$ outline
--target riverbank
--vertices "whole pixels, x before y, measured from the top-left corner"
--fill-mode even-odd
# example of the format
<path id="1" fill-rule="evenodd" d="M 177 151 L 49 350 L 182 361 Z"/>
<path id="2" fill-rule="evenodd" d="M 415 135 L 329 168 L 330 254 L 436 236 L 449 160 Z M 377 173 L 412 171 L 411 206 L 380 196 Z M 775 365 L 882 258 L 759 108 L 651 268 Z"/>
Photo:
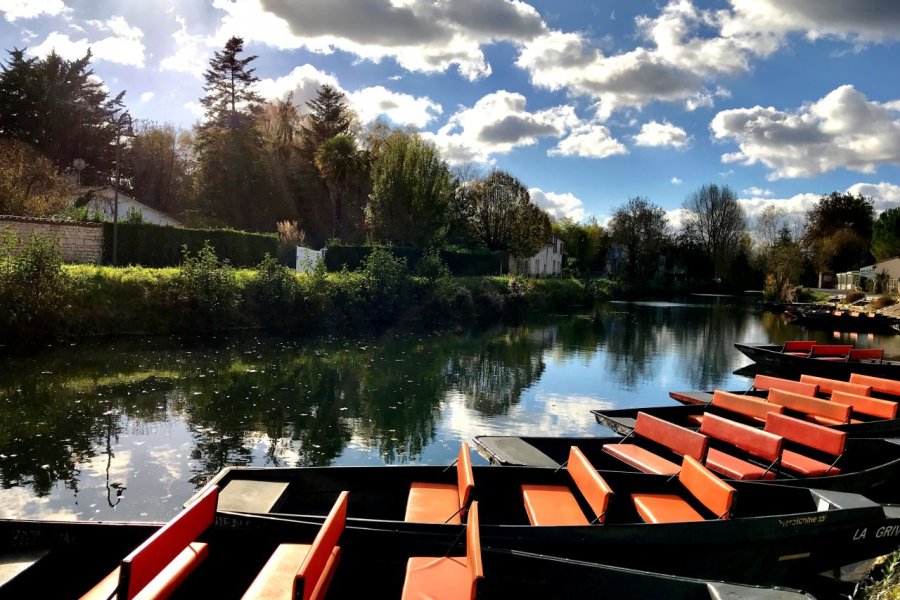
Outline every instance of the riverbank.
<path id="1" fill-rule="evenodd" d="M 568 279 L 529 280 L 515 276 L 458 278 L 410 274 L 402 263 L 383 257 L 357 272 L 328 273 L 323 270 L 302 275 L 280 266 L 273 260 L 265 261 L 256 269 L 233 269 L 201 253 L 178 268 L 108 267 L 68 264 L 43 272 L 39 269 L 4 290 L 6 308 L 0 328 L 0 342 L 7 350 L 49 341 L 97 336 L 196 333 L 255 329 L 293 335 L 350 335 L 383 331 L 396 326 L 430 329 L 461 329 L 485 323 L 517 323 L 530 316 L 575 312 L 590 307 L 603 293 L 597 283 Z"/>

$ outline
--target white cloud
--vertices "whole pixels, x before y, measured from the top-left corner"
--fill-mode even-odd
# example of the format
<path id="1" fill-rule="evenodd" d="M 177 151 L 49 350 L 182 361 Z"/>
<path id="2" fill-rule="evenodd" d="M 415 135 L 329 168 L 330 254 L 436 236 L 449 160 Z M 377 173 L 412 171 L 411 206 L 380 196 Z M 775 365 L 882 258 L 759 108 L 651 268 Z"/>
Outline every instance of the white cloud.
<path id="1" fill-rule="evenodd" d="M 649 146 L 653 147 L 668 146 L 681 149 L 687 147 L 691 139 L 688 135 L 685 130 L 665 121 L 661 123 L 656 121 L 651 121 L 642 125 L 640 133 L 634 137 L 636 144 L 640 146 Z"/>
<path id="2" fill-rule="evenodd" d="M 66 6 L 62 0 L 0 0 L 0 10 L 8 22 L 13 22 L 19 19 L 31 19 L 42 15 L 53 16 L 71 13 L 72 9 Z"/>
<path id="3" fill-rule="evenodd" d="M 577 222 L 583 220 L 587 215 L 582 201 L 570 193 L 563 193 L 545 192 L 539 188 L 529 188 L 529 192 L 532 202 L 546 211 L 554 218 L 562 218 L 567 217 Z"/>
<path id="4" fill-rule="evenodd" d="M 493 154 L 507 154 L 517 147 L 534 145 L 540 137 L 559 137 L 579 123 L 572 106 L 559 106 L 536 112 L 530 112 L 525 109 L 526 99 L 520 94 L 501 90 L 484 96 L 470 108 L 462 109 L 450 117 L 447 124 L 435 133 L 424 132 L 423 137 L 430 140 L 443 152 L 445 159 L 452 164 L 471 162 L 489 163 Z"/>
<path id="5" fill-rule="evenodd" d="M 675 185 L 681 185 L 683 182 L 683 180 L 677 177 L 673 177 L 671 180 L 671 183 Z"/>
<path id="6" fill-rule="evenodd" d="M 91 41 L 86 37 L 74 40 L 69 35 L 55 31 L 48 34 L 47 38 L 40 44 L 29 48 L 28 54 L 39 57 L 46 57 L 52 50 L 67 60 L 74 60 L 82 58 L 90 48 L 94 60 L 109 62 L 143 68 L 145 47 L 142 41 L 143 33 L 140 28 L 130 26 L 123 17 L 115 16 L 105 21 L 86 21 L 98 32 L 112 34 Z"/>
<path id="7" fill-rule="evenodd" d="M 190 101 L 183 104 L 182 107 L 198 118 L 202 118 L 205 114 L 205 110 L 203 106 L 198 102 Z"/>
<path id="8" fill-rule="evenodd" d="M 771 197 L 775 194 L 771 190 L 757 187 L 749 187 L 751 188 L 746 188 L 741 192 L 744 194 L 753 197 L 761 197 L 766 198 Z"/>
<path id="9" fill-rule="evenodd" d="M 160 70 L 166 70 L 189 73 L 199 78 L 204 72 L 208 64 L 211 43 L 209 39 L 201 35 L 193 35 L 188 32 L 186 20 L 177 14 L 174 18 L 179 25 L 179 30 L 172 34 L 175 49 L 174 53 L 163 58 L 160 62 Z"/>
<path id="10" fill-rule="evenodd" d="M 334 75 L 323 72 L 308 63 L 294 68 L 289 74 L 275 79 L 261 79 L 257 86 L 257 90 L 265 99 L 284 99 L 293 92 L 293 103 L 299 107 L 303 107 L 306 102 L 316 97 L 317 89 L 323 85 L 328 85 L 346 94 Z"/>
<path id="11" fill-rule="evenodd" d="M 627 154 L 628 151 L 623 144 L 616 140 L 605 126 L 597 124 L 586 124 L 575 128 L 568 136 L 563 139 L 553 148 L 548 151 L 549 156 L 575 156 L 593 158 L 605 158 L 616 155 Z"/>
<path id="12" fill-rule="evenodd" d="M 321 0 L 213 0 L 213 6 L 226 13 L 216 37 L 224 39 L 239 30 L 246 41 L 261 42 L 280 49 L 305 48 L 313 52 L 326 53 L 341 50 L 374 62 L 390 57 L 406 70 L 429 73 L 446 71 L 454 65 L 464 78 L 472 80 L 487 76 L 492 72 L 482 51 L 482 46 L 502 41 L 518 42 L 530 39 L 547 28 L 534 7 L 517 0 L 456 0 L 452 2 L 433 2 L 429 0 L 329 0 L 327 11 L 322 9 Z"/>
<path id="13" fill-rule="evenodd" d="M 143 92 L 140 96 L 140 102 L 145 103 L 146 103 L 153 99 L 155 95 L 155 93 L 151 91 L 146 91 L 148 92 Z"/>
<path id="14" fill-rule="evenodd" d="M 855 195 L 859 194 L 874 199 L 875 209 L 879 212 L 900 206 L 900 185 L 884 182 L 876 184 L 866 183 L 857 183 L 849 187 L 847 192 Z"/>
<path id="15" fill-rule="evenodd" d="M 870 101 L 850 85 L 843 85 L 814 103 L 805 105 L 795 112 L 787 112 L 758 106 L 719 112 L 712 121 L 711 128 L 717 140 L 735 140 L 740 150 L 722 155 L 723 162 L 747 165 L 762 164 L 770 169 L 769 179 L 813 177 L 842 167 L 871 174 L 880 164 L 900 164 L 900 125 L 895 106 Z"/>
<path id="16" fill-rule="evenodd" d="M 362 89 L 348 94 L 348 99 L 358 114 L 362 122 L 370 122 L 383 115 L 397 125 L 408 125 L 418 128 L 423 128 L 443 112 L 441 105 L 426 97 L 415 97 L 411 95 L 392 91 L 380 86 L 376 86 Z"/>

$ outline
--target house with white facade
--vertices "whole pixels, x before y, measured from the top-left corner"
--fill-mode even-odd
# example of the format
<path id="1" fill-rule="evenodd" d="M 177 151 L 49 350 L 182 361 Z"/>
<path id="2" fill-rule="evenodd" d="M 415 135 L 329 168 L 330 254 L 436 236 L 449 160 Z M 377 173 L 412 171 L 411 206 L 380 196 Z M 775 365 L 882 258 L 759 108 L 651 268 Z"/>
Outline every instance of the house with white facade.
<path id="1" fill-rule="evenodd" d="M 129 214 L 139 214 L 143 222 L 148 223 L 182 227 L 183 223 L 171 216 L 163 212 L 144 204 L 120 191 L 118 195 L 118 218 L 120 222 L 125 220 Z M 98 186 L 100 187 L 83 188 L 79 191 L 81 196 L 86 195 L 90 196 L 87 206 L 89 216 L 97 214 L 101 215 L 104 221 L 112 221 L 115 211 L 116 194 L 113 186 Z"/>
<path id="2" fill-rule="evenodd" d="M 872 291 L 871 285 L 882 273 L 886 278 L 886 292 L 897 293 L 900 288 L 900 257 L 892 257 L 861 268 L 857 271 L 853 271 L 837 274 L 837 288 L 843 290 L 863 289 L 862 291 Z"/>
<path id="3" fill-rule="evenodd" d="M 558 237 L 552 236 L 548 244 L 532 257 L 518 260 L 511 256 L 509 260 L 509 273 L 514 274 L 520 274 L 532 277 L 553 277 L 561 275 L 564 244 Z"/>

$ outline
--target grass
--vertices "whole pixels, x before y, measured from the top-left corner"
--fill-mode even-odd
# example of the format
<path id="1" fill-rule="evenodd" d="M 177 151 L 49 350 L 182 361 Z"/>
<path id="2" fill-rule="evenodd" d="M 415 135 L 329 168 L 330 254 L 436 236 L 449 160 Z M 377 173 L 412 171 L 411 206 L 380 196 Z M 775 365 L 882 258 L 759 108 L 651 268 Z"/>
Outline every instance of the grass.
<path id="1" fill-rule="evenodd" d="M 900 549 L 886 557 L 884 562 L 877 568 L 875 572 L 855 596 L 860 600 L 900 600 Z"/>

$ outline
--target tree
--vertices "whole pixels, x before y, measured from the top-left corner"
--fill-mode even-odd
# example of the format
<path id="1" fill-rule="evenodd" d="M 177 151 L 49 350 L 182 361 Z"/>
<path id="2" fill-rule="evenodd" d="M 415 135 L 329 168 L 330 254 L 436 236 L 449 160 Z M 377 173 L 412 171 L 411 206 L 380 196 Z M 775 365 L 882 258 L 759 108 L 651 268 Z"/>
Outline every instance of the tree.
<path id="1" fill-rule="evenodd" d="M 171 214 L 176 214 L 187 208 L 190 202 L 192 181 L 187 158 L 188 149 L 185 144 L 185 139 L 172 124 L 158 124 L 144 121 L 138 124 L 129 149 L 129 158 L 131 177 L 131 190 L 136 199 L 150 206 Z"/>
<path id="2" fill-rule="evenodd" d="M 107 181 L 113 165 L 115 129 L 111 123 L 124 108 L 122 100 L 124 91 L 110 99 L 102 81 L 98 80 L 90 68 L 91 51 L 79 60 L 68 61 L 53 52 L 43 59 L 24 59 L 24 50 L 14 49 L 0 73 L 0 136 L 19 140 L 32 146 L 36 151 L 50 159 L 58 170 L 70 169 L 75 158 L 82 158 L 87 165 L 81 176 L 83 183 L 99 183 Z"/>
<path id="3" fill-rule="evenodd" d="M 359 166 L 359 156 L 354 139 L 347 135 L 337 135 L 320 145 L 315 154 L 315 165 L 328 186 L 330 196 L 333 207 L 333 237 L 340 239 L 341 233 L 341 225 L 342 205 L 349 183 Z"/>
<path id="4" fill-rule="evenodd" d="M 592 270 L 601 270 L 605 260 L 608 243 L 608 235 L 595 219 L 591 219 L 587 224 L 579 224 L 570 218 L 565 217 L 552 224 L 553 234 L 563 241 L 568 268 L 580 276 L 588 276 Z"/>
<path id="5" fill-rule="evenodd" d="M 439 241 L 447 230 L 447 211 L 454 191 L 452 179 L 448 166 L 440 157 L 435 147 L 416 134 L 408 134 L 397 131 L 387 137 L 378 147 L 372 159 L 371 170 L 372 188 L 366 208 L 366 222 L 369 232 L 376 240 L 421 248 Z"/>
<path id="6" fill-rule="evenodd" d="M 18 140 L 0 138 L 0 214 L 39 217 L 51 216 L 62 212 L 70 201 L 69 186 L 64 178 L 58 174 L 55 165 L 46 157 L 37 152 L 27 144 Z"/>
<path id="7" fill-rule="evenodd" d="M 312 164 L 318 149 L 323 143 L 339 135 L 346 135 L 350 133 L 351 126 L 355 121 L 355 114 L 346 104 L 344 94 L 327 84 L 323 84 L 318 88 L 316 98 L 305 102 L 310 112 L 305 116 L 300 126 L 301 139 L 300 144 L 303 153 Z"/>
<path id="8" fill-rule="evenodd" d="M 822 272 L 828 270 L 839 272 L 853 269 L 871 260 L 870 249 L 874 220 L 874 203 L 861 195 L 843 194 L 833 191 L 830 195 L 822 197 L 817 204 L 807 215 L 807 229 L 802 242 L 805 249 L 819 275 L 819 286 L 821 287 Z"/>
<path id="9" fill-rule="evenodd" d="M 200 101 L 205 110 L 206 119 L 201 127 L 201 131 L 213 128 L 239 129 L 253 125 L 253 114 L 259 111 L 263 98 L 254 90 L 259 78 L 254 75 L 255 68 L 248 67 L 258 56 L 238 57 L 243 51 L 243 38 L 233 37 L 227 41 L 223 50 L 215 52 L 204 75 L 204 96 Z"/>
<path id="10" fill-rule="evenodd" d="M 771 204 L 766 206 L 757 218 L 755 228 L 756 246 L 755 259 L 765 278 L 764 291 L 767 297 L 786 300 L 792 285 L 798 283 L 803 271 L 804 261 L 797 234 L 792 230 L 790 216 L 783 209 Z"/>
<path id="11" fill-rule="evenodd" d="M 623 206 L 615 210 L 609 224 L 610 241 L 614 244 L 618 244 L 623 252 L 626 264 L 626 274 L 634 284 L 642 277 L 651 276 L 657 268 L 660 256 L 668 239 L 668 223 L 665 210 L 642 197 L 633 197 Z"/>
<path id="12" fill-rule="evenodd" d="M 744 211 L 737 202 L 737 198 L 729 186 L 720 187 L 714 183 L 702 186 L 686 198 L 684 206 L 687 212 L 684 221 L 685 232 L 707 253 L 713 266 L 713 277 L 720 281 L 725 275 L 729 266 L 740 249 L 741 240 L 745 233 L 746 227 Z"/>
<path id="13" fill-rule="evenodd" d="M 547 243 L 551 233 L 549 221 L 540 219 L 533 209 L 528 190 L 518 179 L 503 171 L 493 171 L 484 178 L 460 184 L 457 197 L 454 201 L 454 214 L 466 221 L 471 237 L 486 249 L 510 252 L 518 258 L 531 256 Z M 534 250 L 529 254 L 522 254 L 530 249 Z"/>
<path id="14" fill-rule="evenodd" d="M 871 250 L 876 260 L 882 260 L 900 255 L 900 206 L 883 211 L 874 223 L 873 228 Z"/>

